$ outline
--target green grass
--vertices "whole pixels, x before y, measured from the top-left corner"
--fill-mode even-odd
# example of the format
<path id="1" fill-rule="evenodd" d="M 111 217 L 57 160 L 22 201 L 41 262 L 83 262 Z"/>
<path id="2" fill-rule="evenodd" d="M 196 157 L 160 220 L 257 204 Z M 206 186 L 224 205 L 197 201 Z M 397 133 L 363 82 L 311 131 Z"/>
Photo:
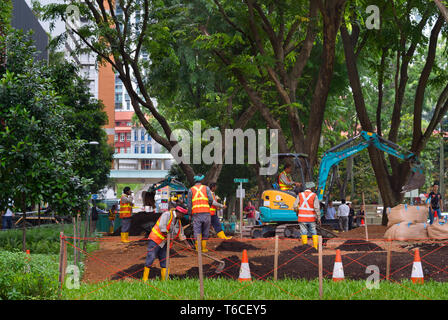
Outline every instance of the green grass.
<path id="1" fill-rule="evenodd" d="M 61 299 L 112 300 L 169 300 L 173 299 L 190 300 L 200 299 L 199 290 L 199 283 L 197 279 L 174 280 L 165 281 L 152 280 L 145 284 L 139 280 L 125 281 L 109 281 L 92 284 L 81 284 L 80 289 L 64 289 Z M 319 300 L 317 279 L 312 281 L 289 279 L 280 280 L 276 282 L 254 281 L 250 284 L 226 279 L 205 279 L 204 284 L 205 299 L 216 300 L 222 299 L 231 300 Z M 335 283 L 330 280 L 324 280 L 323 289 L 324 294 L 323 298 L 329 300 L 415 300 L 438 299 L 448 299 L 448 284 L 437 282 L 427 282 L 422 285 L 418 285 L 408 281 L 399 283 L 389 282 L 380 282 L 379 289 L 367 289 L 365 281 L 347 281 Z"/>
<path id="2" fill-rule="evenodd" d="M 134 193 L 135 193 L 140 190 L 143 186 L 143 184 L 139 183 L 132 184 L 134 183 L 127 184 L 123 183 L 122 183 L 118 183 L 117 186 L 117 198 L 120 198 L 123 192 L 123 189 L 127 186 L 129 186 Z"/>
<path id="3" fill-rule="evenodd" d="M 61 231 L 64 231 L 64 235 L 71 237 L 73 236 L 73 224 L 64 224 L 64 228 L 62 230 L 62 225 L 57 225 L 53 224 L 51 225 L 43 225 L 40 227 L 34 227 L 26 230 L 26 247 L 31 253 L 42 254 L 59 254 L 60 246 L 60 241 L 59 237 Z M 0 250 L 10 251 L 14 252 L 22 250 L 22 236 L 23 232 L 22 229 L 10 229 L 12 230 L 0 231 Z M 88 243 L 87 250 L 89 252 L 96 249 L 97 245 L 92 243 Z M 84 222 L 82 222 L 81 231 L 81 238 L 84 234 Z M 72 238 L 67 240 L 72 242 Z M 68 246 L 69 249 L 74 247 Z"/>

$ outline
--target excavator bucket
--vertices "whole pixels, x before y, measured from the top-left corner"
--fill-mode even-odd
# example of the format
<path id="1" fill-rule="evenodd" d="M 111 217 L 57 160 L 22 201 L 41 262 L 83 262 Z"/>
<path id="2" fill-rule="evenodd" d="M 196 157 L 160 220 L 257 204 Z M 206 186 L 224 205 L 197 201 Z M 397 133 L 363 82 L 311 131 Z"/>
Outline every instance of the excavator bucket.
<path id="1" fill-rule="evenodd" d="M 425 182 L 425 176 L 423 173 L 422 169 L 419 167 L 415 167 L 411 168 L 411 173 L 410 177 L 408 181 L 402 188 L 402 192 L 406 192 L 417 189 L 421 188 L 424 184 Z"/>

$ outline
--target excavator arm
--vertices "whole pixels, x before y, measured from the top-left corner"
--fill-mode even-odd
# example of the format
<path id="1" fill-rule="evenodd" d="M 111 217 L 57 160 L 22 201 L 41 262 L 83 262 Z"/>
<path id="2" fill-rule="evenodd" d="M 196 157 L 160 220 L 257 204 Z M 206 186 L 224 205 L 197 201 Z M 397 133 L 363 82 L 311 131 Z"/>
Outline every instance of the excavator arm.
<path id="1" fill-rule="evenodd" d="M 323 157 L 319 170 L 318 191 L 318 200 L 323 200 L 327 179 L 331 169 L 337 164 L 343 160 L 367 148 L 372 145 L 378 149 L 402 160 L 411 162 L 411 176 L 407 184 L 402 188 L 403 192 L 409 191 L 423 186 L 425 179 L 422 166 L 419 161 L 417 156 L 413 153 L 405 150 L 400 146 L 377 135 L 377 134 L 370 132 L 362 131 L 359 135 L 344 142 L 328 150 Z M 344 148 L 345 147 L 360 139 L 362 140 L 357 144 Z"/>

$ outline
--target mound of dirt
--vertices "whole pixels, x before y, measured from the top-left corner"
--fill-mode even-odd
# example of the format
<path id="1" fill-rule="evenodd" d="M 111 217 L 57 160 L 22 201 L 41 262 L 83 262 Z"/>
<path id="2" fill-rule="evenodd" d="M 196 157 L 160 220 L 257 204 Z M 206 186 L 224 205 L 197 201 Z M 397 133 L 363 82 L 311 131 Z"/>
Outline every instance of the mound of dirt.
<path id="1" fill-rule="evenodd" d="M 161 214 L 159 213 L 150 213 L 141 211 L 135 214 L 131 218 L 131 226 L 129 232 L 129 236 L 148 236 L 152 228 L 157 221 Z M 115 231 L 113 235 L 116 236 L 120 235 L 121 231 L 121 227 Z"/>
<path id="2" fill-rule="evenodd" d="M 382 248 L 375 244 L 364 240 L 359 239 L 361 240 L 349 240 L 345 241 L 342 245 L 339 246 L 335 249 L 339 249 L 342 251 L 379 251 L 383 250 Z"/>
<path id="3" fill-rule="evenodd" d="M 236 240 L 227 240 L 229 241 L 225 241 L 221 242 L 221 244 L 217 246 L 215 250 L 218 251 L 243 252 L 241 251 L 245 249 L 248 250 L 258 250 L 260 249 L 250 244 L 241 242 Z"/>

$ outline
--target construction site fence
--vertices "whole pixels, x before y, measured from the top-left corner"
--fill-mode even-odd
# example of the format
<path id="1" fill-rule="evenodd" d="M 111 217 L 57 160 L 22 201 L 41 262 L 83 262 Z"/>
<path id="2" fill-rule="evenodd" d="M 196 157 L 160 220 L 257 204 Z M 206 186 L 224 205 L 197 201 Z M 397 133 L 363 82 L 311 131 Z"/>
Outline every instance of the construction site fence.
<path id="1" fill-rule="evenodd" d="M 403 285 L 402 280 L 411 279 L 417 248 L 418 250 L 424 275 L 422 280 L 448 281 L 448 266 L 445 261 L 448 261 L 448 240 L 437 240 L 425 238 L 419 238 L 403 240 L 382 238 L 378 239 L 352 238 L 320 238 L 321 250 L 315 250 L 311 237 L 305 246 L 300 239 L 274 237 L 253 239 L 236 237 L 230 240 L 208 238 L 207 254 L 225 262 L 225 268 L 218 274 L 213 272 L 218 265 L 203 255 L 203 272 L 202 279 L 222 277 L 238 281 L 241 264 L 242 251 L 246 250 L 249 258 L 251 281 L 241 283 L 241 289 L 251 286 L 255 281 L 264 281 L 281 290 L 286 291 L 277 284 L 277 280 L 285 278 L 311 279 L 320 279 L 319 297 L 325 294 L 325 289 L 322 290 L 322 279 L 333 279 L 336 255 L 340 252 L 345 280 L 367 280 L 376 271 L 375 279 L 380 282 L 385 281 L 393 282 L 416 295 L 416 299 L 427 299 L 424 295 L 419 294 L 418 287 Z M 129 272 L 95 256 L 95 252 L 89 253 L 82 249 L 82 242 L 120 242 L 120 238 L 115 236 L 93 237 L 80 237 L 66 236 L 61 231 L 60 242 L 59 280 L 62 289 L 67 267 L 67 249 L 79 251 L 85 257 L 103 264 L 105 272 L 104 280 L 119 280 L 127 278 L 142 282 L 143 267 Z M 185 257 L 184 253 L 196 254 L 194 246 L 185 246 L 176 240 L 167 258 L 172 262 L 180 256 Z M 131 243 L 147 246 L 148 238 L 130 237 Z M 222 248 L 223 244 L 231 245 L 236 243 L 241 251 L 232 251 L 231 258 L 227 250 Z M 170 279 L 180 278 L 175 267 L 171 267 Z M 292 299 L 301 299 L 300 295 L 290 293 Z M 155 288 L 150 278 L 146 285 Z M 349 299 L 360 292 L 352 293 L 345 298 Z M 159 262 L 155 260 L 152 267 L 157 267 Z M 228 299 L 236 292 L 229 292 Z M 172 298 L 173 294 L 162 292 Z M 147 250 L 141 257 L 146 258 Z M 193 259 L 199 260 L 193 255 L 189 255 Z M 191 242 L 198 240 L 190 237 Z"/>

